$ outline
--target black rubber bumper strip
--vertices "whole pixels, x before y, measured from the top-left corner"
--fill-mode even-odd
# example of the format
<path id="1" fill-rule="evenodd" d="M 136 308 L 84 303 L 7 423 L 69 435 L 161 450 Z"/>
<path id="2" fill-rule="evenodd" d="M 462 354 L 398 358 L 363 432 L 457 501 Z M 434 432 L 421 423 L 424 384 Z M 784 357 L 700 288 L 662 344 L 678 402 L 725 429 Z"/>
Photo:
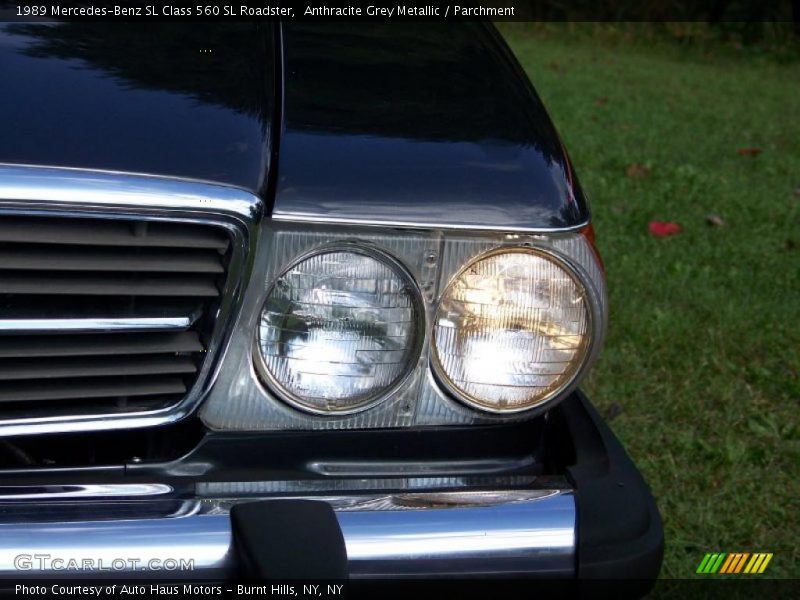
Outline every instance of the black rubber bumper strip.
<path id="1" fill-rule="evenodd" d="M 577 574 L 579 580 L 614 580 L 620 584 L 619 594 L 627 597 L 644 595 L 651 589 L 658 575 L 663 557 L 664 537 L 660 514 L 647 484 L 618 440 L 584 395 L 578 391 L 558 407 L 572 438 L 574 450 L 574 463 L 568 467 L 567 473 L 575 487 L 577 498 Z M 594 587 L 599 591 L 607 586 L 581 586 L 586 592 Z"/>
<path id="2" fill-rule="evenodd" d="M 292 499 L 288 500 L 271 500 L 237 504 L 231 510 L 231 516 L 234 547 L 241 561 L 241 576 L 246 579 L 257 580 L 339 580 L 347 578 L 347 557 L 344 539 L 333 509 L 328 503 L 321 501 Z"/>

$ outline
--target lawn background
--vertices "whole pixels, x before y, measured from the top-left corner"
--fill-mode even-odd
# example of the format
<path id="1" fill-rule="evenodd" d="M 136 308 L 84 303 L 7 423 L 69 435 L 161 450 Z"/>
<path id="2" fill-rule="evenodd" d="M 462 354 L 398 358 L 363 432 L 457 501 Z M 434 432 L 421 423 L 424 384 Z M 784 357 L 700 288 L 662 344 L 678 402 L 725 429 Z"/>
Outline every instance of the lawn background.
<path id="1" fill-rule="evenodd" d="M 609 334 L 602 355 L 584 386 L 650 483 L 665 522 L 666 552 L 661 578 L 690 578 L 706 552 L 760 551 L 776 553 L 765 575 L 800 578 L 800 430 L 797 417 L 800 401 L 800 63 L 782 47 L 777 51 L 715 41 L 679 43 L 653 35 L 647 25 L 502 23 L 498 25 L 538 91 L 561 134 L 592 207 L 597 242 L 606 264 L 610 307 Z M 649 221 L 679 222 L 682 234 L 656 239 L 647 232 Z"/>

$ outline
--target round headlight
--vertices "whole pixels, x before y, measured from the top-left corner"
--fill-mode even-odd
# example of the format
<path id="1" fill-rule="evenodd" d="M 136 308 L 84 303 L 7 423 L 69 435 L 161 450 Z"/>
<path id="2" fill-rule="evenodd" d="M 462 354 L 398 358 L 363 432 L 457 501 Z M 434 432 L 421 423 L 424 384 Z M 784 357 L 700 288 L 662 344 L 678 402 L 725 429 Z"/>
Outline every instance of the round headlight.
<path id="1" fill-rule="evenodd" d="M 281 398 L 296 407 L 319 414 L 344 414 L 367 408 L 379 401 L 400 384 L 417 360 L 422 343 L 422 309 L 421 300 L 411 278 L 402 266 L 387 255 L 352 245 L 343 245 L 325 249 L 300 259 L 278 277 L 269 292 L 262 311 L 257 338 L 257 353 L 260 370 Z"/>
<path id="2" fill-rule="evenodd" d="M 592 329 L 591 309 L 587 291 L 572 268 L 550 253 L 532 248 L 508 248 L 489 253 L 473 261 L 455 277 L 444 292 L 434 321 L 433 366 L 439 378 L 455 396 L 474 408 L 495 413 L 513 413 L 537 407 L 555 396 L 572 382 L 588 356 Z"/>

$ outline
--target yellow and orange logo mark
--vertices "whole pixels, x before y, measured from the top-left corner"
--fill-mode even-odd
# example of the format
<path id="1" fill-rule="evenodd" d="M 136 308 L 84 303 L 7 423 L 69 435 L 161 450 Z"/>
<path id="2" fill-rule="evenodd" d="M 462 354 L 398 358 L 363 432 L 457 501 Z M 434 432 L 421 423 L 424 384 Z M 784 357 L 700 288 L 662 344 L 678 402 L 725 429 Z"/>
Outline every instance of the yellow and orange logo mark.
<path id="1" fill-rule="evenodd" d="M 697 569 L 696 573 L 701 574 L 762 574 L 766 569 L 773 556 L 773 553 L 707 553 Z"/>

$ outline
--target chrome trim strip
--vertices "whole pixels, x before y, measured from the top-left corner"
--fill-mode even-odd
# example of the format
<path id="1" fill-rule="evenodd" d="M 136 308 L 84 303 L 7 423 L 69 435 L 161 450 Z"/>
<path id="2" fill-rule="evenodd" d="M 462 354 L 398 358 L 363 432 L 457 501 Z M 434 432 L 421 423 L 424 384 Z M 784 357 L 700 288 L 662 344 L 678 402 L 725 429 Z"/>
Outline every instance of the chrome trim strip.
<path id="1" fill-rule="evenodd" d="M 475 575 L 498 573 L 534 573 L 539 570 L 574 574 L 576 538 L 576 500 L 571 490 L 418 493 L 376 496 L 318 497 L 333 506 L 345 540 L 351 578 L 436 574 Z M 153 560 L 194 561 L 194 570 L 185 573 L 195 579 L 231 575 L 237 566 L 228 511 L 231 501 L 184 501 L 185 506 L 165 508 L 164 516 L 137 518 L 128 512 L 123 516 L 94 521 L 85 520 L 85 509 L 77 520 L 69 519 L 69 505 L 51 503 L 3 505 L 0 515 L 0 577 L 38 577 L 44 572 L 55 572 L 54 559 L 85 566 L 87 560 L 123 577 L 133 570 L 141 572 Z M 34 556 L 48 555 L 50 565 L 35 561 Z M 36 519 L 17 519 L 25 511 L 29 515 L 35 510 Z M 113 559 L 121 559 L 121 569 L 112 567 Z M 175 577 L 175 570 L 161 572 Z"/>
<path id="2" fill-rule="evenodd" d="M 344 494 L 350 493 L 367 494 L 397 493 L 401 490 L 405 491 L 412 490 L 429 492 L 450 490 L 451 491 L 481 488 L 524 489 L 537 484 L 536 475 L 458 476 L 435 476 L 427 475 L 388 477 L 372 477 L 362 474 L 358 476 L 345 476 L 341 478 L 307 479 L 229 482 L 231 481 L 202 481 L 194 484 L 194 497 L 215 499 L 228 498 L 240 498 L 246 496 L 265 497 L 275 495 L 286 496 Z M 550 488 L 558 488 L 560 484 L 551 484 Z"/>
<path id="3" fill-rule="evenodd" d="M 0 319 L 0 335 L 7 334 L 14 335 L 28 333 L 68 332 L 83 333 L 111 332 L 160 331 L 180 331 L 188 329 L 195 321 L 197 316 L 164 317 L 122 318 L 68 318 L 46 319 Z"/>
<path id="4" fill-rule="evenodd" d="M 536 234 L 569 233 L 577 232 L 587 227 L 590 223 L 590 218 L 578 225 L 567 227 L 551 227 L 499 226 L 488 224 L 455 224 L 425 221 L 421 217 L 420 221 L 408 220 L 402 220 L 338 217 L 325 215 L 276 210 L 271 215 L 273 221 L 340 225 L 347 224 L 351 225 L 432 230 L 449 230 L 507 232 Z"/>
<path id="5" fill-rule="evenodd" d="M 217 375 L 249 277 L 253 258 L 251 250 L 257 240 L 263 204 L 260 198 L 245 190 L 216 183 L 138 174 L 0 163 L 0 218 L 5 214 L 32 216 L 92 217 L 196 223 L 221 227 L 231 236 L 233 249 L 219 315 L 206 358 L 192 390 L 178 403 L 163 409 L 122 414 L 77 414 L 64 416 L 0 419 L 0 436 L 39 434 L 54 432 L 77 432 L 150 427 L 174 422 L 190 414 L 206 395 Z"/>
<path id="6" fill-rule="evenodd" d="M 361 460 L 325 460 L 308 462 L 307 468 L 316 473 L 330 477 L 349 477 L 382 476 L 400 477 L 405 476 L 417 476 L 420 472 L 438 474 L 449 473 L 448 479 L 466 475 L 470 477 L 490 475 L 516 470 L 521 471 L 526 467 L 533 465 L 536 460 L 533 456 L 526 456 L 519 459 L 508 460 L 504 459 L 484 458 L 460 461 L 449 460 L 439 461 L 425 461 L 422 465 L 401 460 L 376 462 Z"/>
<path id="7" fill-rule="evenodd" d="M 59 206 L 71 212 L 87 211 L 95 212 L 99 209 L 110 216 L 109 208 L 133 209 L 142 214 L 157 214 L 163 211 L 187 210 L 201 214 L 229 214 L 249 223 L 255 210 L 260 207 L 260 200 L 250 192 L 230 186 L 216 183 L 152 175 L 58 167 L 0 163 L 0 201 L 3 207 L 16 206 L 28 212 L 38 208 L 52 210 Z"/>
<path id="8" fill-rule="evenodd" d="M 109 485 L 87 484 L 79 485 L 54 485 L 10 487 L 6 486 L 0 487 L 0 502 L 29 500 L 44 501 L 56 499 L 93 498 L 114 498 L 119 499 L 149 497 L 169 494 L 174 491 L 172 486 L 164 484 L 113 484 Z"/>

